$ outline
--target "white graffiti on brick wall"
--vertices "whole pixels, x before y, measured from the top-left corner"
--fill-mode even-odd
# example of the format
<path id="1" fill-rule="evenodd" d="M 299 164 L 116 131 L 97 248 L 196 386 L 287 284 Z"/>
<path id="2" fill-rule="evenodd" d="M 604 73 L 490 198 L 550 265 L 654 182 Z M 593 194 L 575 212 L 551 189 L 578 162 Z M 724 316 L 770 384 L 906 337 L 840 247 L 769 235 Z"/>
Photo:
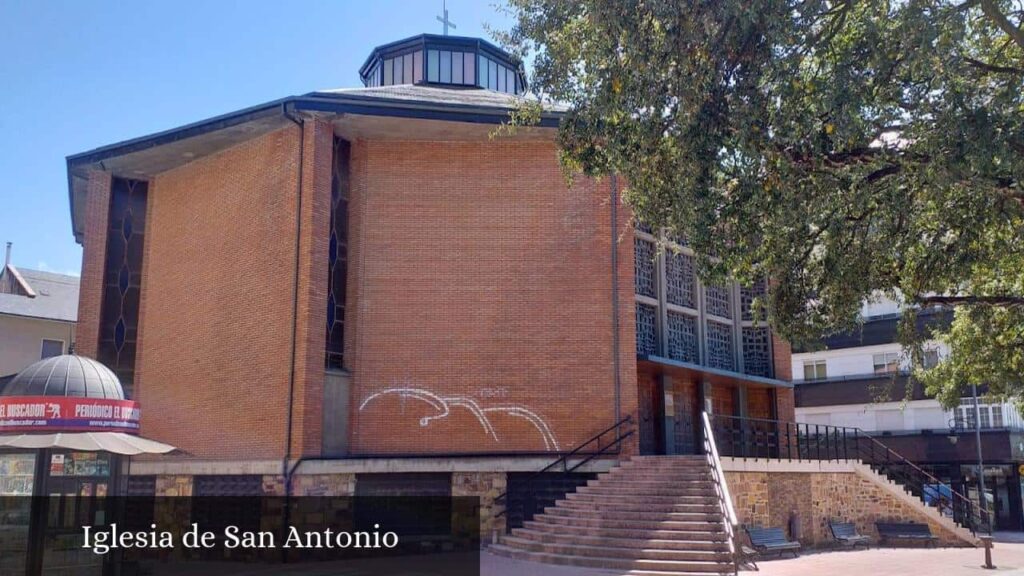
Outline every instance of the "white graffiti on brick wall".
<path id="1" fill-rule="evenodd" d="M 435 414 L 424 416 L 419 419 L 420 427 L 427 427 L 432 421 L 447 418 L 453 408 L 463 408 L 469 411 L 477 420 L 487 435 L 491 436 L 497 443 L 501 440 L 488 415 L 502 413 L 513 417 L 525 419 L 532 424 L 542 436 L 547 450 L 559 450 L 559 445 L 546 421 L 534 412 L 524 407 L 511 404 L 483 407 L 472 398 L 464 396 L 447 396 L 443 397 L 425 389 L 409 387 L 394 387 L 377 392 L 365 398 L 360 405 L 359 410 L 363 410 L 373 401 L 382 397 L 396 395 L 402 400 L 415 400 L 425 403 L 435 410 Z"/>

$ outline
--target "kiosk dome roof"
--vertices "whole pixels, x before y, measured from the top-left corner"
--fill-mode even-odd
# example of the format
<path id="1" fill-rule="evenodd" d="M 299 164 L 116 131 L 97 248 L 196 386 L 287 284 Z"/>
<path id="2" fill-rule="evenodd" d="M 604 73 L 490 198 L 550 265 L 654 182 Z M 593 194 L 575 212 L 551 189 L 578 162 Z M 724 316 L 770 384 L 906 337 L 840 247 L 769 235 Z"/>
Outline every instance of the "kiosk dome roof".
<path id="1" fill-rule="evenodd" d="M 125 399 L 122 386 L 116 375 L 102 363 L 92 359 L 75 355 L 60 355 L 38 361 L 25 368 L 10 380 L 0 395 L 5 396 L 55 396 L 101 398 L 120 400 Z"/>

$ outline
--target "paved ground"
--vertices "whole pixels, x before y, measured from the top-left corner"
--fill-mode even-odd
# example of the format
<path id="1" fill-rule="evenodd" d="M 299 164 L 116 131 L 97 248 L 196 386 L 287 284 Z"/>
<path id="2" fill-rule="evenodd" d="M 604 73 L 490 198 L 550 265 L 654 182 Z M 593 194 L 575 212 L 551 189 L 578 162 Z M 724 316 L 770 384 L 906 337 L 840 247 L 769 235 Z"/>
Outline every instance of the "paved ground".
<path id="1" fill-rule="evenodd" d="M 985 554 L 982 549 L 940 548 L 934 549 L 880 549 L 807 553 L 796 559 L 769 560 L 759 563 L 761 572 L 745 571 L 740 574 L 746 576 L 915 576 L 1024 575 L 1024 543 L 1009 543 L 1001 542 L 993 549 L 993 561 L 998 570 L 992 571 L 981 569 Z M 611 576 L 622 572 L 547 565 L 511 560 L 483 552 L 481 562 L 481 576 Z"/>

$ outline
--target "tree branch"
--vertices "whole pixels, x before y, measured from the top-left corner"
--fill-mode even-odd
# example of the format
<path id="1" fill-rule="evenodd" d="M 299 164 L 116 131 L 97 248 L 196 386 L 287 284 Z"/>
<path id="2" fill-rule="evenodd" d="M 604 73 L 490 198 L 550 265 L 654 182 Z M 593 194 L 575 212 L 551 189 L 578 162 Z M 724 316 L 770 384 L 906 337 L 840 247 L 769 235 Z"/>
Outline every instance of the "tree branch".
<path id="1" fill-rule="evenodd" d="M 1024 30 L 1015 26 L 999 9 L 994 0 L 980 0 L 980 5 L 983 13 L 1010 37 L 1017 44 L 1024 50 Z"/>
<path id="2" fill-rule="evenodd" d="M 1024 69 L 1010 66 L 1004 66 L 991 64 L 966 56 L 963 58 L 970 64 L 989 72 L 998 73 L 1016 74 L 1020 75 L 1024 74 Z"/>

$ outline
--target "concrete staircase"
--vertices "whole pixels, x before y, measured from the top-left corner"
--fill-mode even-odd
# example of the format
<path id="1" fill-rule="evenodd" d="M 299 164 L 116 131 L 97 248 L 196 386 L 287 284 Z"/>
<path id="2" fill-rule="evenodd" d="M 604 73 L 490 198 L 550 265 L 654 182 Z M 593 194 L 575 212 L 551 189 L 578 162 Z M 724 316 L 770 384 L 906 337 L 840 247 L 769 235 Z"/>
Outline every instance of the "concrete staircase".
<path id="1" fill-rule="evenodd" d="M 529 521 L 489 548 L 492 553 L 511 558 L 546 563 L 630 571 L 635 574 L 666 574 L 685 575 L 734 574 L 734 569 L 713 482 L 704 456 L 638 456 L 601 475 Z"/>

